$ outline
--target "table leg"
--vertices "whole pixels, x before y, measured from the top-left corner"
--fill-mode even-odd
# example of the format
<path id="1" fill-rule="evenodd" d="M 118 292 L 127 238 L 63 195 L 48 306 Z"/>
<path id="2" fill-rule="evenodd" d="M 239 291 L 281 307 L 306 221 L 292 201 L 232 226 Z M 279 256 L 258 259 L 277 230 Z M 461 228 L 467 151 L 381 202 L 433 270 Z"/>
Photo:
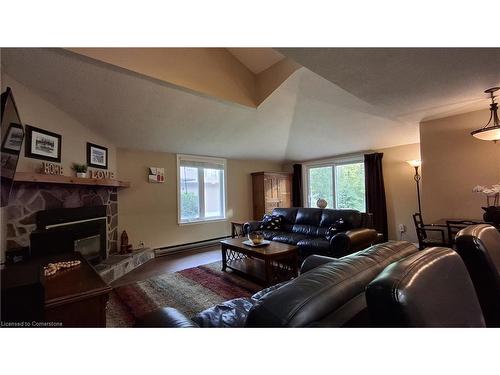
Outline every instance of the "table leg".
<path id="1" fill-rule="evenodd" d="M 265 286 L 267 287 L 271 286 L 272 276 L 272 265 L 270 260 L 266 256 L 265 263 Z"/>
<path id="2" fill-rule="evenodd" d="M 222 258 L 222 271 L 226 271 L 227 263 L 227 249 L 225 245 L 223 244 L 221 244 Z"/>

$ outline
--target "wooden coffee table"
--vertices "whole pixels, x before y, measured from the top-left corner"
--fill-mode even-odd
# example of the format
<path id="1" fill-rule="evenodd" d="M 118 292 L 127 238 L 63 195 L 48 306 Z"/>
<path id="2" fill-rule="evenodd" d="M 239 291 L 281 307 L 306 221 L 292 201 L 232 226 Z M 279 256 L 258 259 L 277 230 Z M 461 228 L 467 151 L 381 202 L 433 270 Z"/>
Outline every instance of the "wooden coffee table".
<path id="1" fill-rule="evenodd" d="M 252 278 L 256 281 L 266 286 L 273 285 L 282 281 L 288 280 L 298 275 L 298 250 L 297 246 L 272 241 L 268 246 L 254 247 L 243 244 L 248 238 L 233 238 L 221 241 L 222 259 L 222 272 L 229 268 Z"/>

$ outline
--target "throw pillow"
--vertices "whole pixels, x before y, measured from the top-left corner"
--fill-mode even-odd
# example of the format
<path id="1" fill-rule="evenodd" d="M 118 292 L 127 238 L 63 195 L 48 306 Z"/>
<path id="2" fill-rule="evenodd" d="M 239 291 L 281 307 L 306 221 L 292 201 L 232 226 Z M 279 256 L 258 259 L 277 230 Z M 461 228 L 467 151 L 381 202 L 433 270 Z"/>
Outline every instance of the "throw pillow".
<path id="1" fill-rule="evenodd" d="M 259 227 L 259 229 L 275 230 L 279 230 L 281 228 L 282 222 L 282 217 L 277 215 L 273 215 L 268 214 L 264 215 L 263 219 Z"/>
<path id="2" fill-rule="evenodd" d="M 340 232 L 342 232 L 348 230 L 348 226 L 342 218 L 340 218 L 333 224 L 328 228 L 325 234 L 326 239 L 329 240 L 336 234 Z"/>

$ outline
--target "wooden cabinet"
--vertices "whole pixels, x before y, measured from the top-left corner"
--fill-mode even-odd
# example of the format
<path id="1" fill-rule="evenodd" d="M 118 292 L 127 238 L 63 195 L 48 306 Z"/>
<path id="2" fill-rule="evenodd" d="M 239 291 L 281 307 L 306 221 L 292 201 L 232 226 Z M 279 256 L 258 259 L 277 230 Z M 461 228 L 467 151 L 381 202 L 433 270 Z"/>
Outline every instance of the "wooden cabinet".
<path id="1" fill-rule="evenodd" d="M 271 213 L 274 208 L 281 207 L 287 208 L 292 206 L 292 174 L 288 173 L 268 172 L 258 172 L 252 173 L 253 195 L 253 216 L 254 220 L 261 220 L 264 214 Z"/>

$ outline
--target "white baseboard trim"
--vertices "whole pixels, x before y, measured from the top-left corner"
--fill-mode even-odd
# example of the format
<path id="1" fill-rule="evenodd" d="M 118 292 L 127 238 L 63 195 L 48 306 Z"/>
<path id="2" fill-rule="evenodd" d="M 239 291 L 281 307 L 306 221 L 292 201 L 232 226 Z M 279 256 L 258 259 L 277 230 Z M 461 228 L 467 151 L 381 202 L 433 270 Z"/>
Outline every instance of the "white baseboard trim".
<path id="1" fill-rule="evenodd" d="M 197 250 L 218 245 L 220 241 L 226 238 L 230 238 L 232 236 L 223 237 L 202 241 L 178 245 L 155 249 L 155 256 L 157 257 L 166 256 L 174 254 L 181 253 L 185 251 L 196 249 Z"/>

